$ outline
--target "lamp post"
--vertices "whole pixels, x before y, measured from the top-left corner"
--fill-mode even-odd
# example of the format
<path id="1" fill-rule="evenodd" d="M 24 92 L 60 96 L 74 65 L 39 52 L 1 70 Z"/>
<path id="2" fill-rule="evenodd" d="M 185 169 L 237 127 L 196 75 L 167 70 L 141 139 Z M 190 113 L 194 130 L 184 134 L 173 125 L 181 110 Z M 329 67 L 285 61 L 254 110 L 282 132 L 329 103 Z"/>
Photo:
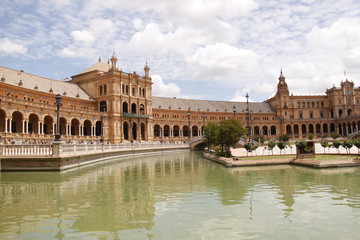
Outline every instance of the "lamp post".
<path id="1" fill-rule="evenodd" d="M 204 136 L 204 132 L 205 124 L 206 115 L 203 111 L 202 115 L 203 123 L 202 136 Z"/>
<path id="2" fill-rule="evenodd" d="M 233 107 L 234 119 L 235 119 L 236 108 L 235 104 Z"/>
<path id="3" fill-rule="evenodd" d="M 100 143 L 104 143 L 104 134 L 103 127 L 104 129 L 103 125 L 105 125 L 103 123 L 104 117 L 101 113 L 100 117 L 101 123 L 101 132 L 100 139 Z"/>
<path id="4" fill-rule="evenodd" d="M 250 115 L 249 102 L 248 100 L 249 96 L 247 92 L 246 94 L 247 102 L 246 117 L 247 122 L 248 138 L 250 143 L 251 132 L 250 121 Z"/>
<path id="5" fill-rule="evenodd" d="M 62 98 L 60 94 L 57 94 L 55 98 L 56 99 L 57 113 L 57 122 L 56 129 L 55 140 L 56 142 L 60 142 L 61 141 L 60 126 L 60 110 Z"/>
<path id="6" fill-rule="evenodd" d="M 190 114 L 191 116 L 190 111 L 189 109 L 187 114 L 188 118 L 188 126 L 189 124 L 188 136 L 189 144 L 190 142 L 191 129 L 190 126 Z"/>

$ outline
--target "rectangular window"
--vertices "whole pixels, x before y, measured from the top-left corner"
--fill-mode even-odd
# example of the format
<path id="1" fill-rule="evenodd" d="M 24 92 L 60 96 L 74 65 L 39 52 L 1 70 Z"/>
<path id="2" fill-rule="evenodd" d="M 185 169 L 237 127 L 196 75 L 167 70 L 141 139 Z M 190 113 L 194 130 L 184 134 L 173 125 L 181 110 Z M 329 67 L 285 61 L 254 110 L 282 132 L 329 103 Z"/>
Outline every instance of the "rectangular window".
<path id="1" fill-rule="evenodd" d="M 313 112 L 311 110 L 309 114 L 311 119 L 313 118 Z"/>
<path id="2" fill-rule="evenodd" d="M 132 88 L 132 96 L 135 96 L 135 88 Z"/>

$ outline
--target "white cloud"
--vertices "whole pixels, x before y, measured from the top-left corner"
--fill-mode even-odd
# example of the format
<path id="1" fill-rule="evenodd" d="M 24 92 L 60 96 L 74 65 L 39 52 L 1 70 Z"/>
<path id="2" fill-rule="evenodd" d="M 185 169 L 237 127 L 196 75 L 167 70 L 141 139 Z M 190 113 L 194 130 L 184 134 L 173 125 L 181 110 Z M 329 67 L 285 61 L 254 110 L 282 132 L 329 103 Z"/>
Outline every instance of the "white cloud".
<path id="1" fill-rule="evenodd" d="M 179 86 L 173 83 L 171 83 L 165 84 L 162 79 L 161 76 L 157 75 L 153 75 L 152 78 L 153 83 L 153 87 L 152 91 L 154 96 L 171 97 L 184 97 L 181 95 L 181 91 Z"/>
<path id="2" fill-rule="evenodd" d="M 71 35 L 75 41 L 83 42 L 87 42 L 91 43 L 95 41 L 93 34 L 89 31 L 85 30 L 79 31 L 80 30 L 76 30 L 71 32 Z"/>
<path id="3" fill-rule="evenodd" d="M 201 79 L 226 79 L 234 77 L 234 75 L 241 75 L 241 73 L 248 73 L 255 70 L 258 65 L 258 59 L 257 55 L 253 50 L 241 49 L 227 44 L 221 43 L 210 45 L 205 46 L 207 47 L 200 48 L 190 57 L 187 60 L 189 66 L 195 74 L 195 76 Z"/>
<path id="4" fill-rule="evenodd" d="M 4 39 L 0 39 L 0 53 L 2 53 L 6 55 L 15 54 L 24 54 L 27 52 L 27 48 L 25 47 L 21 44 L 16 43 L 12 41 L 7 38 L 2 38 Z"/>

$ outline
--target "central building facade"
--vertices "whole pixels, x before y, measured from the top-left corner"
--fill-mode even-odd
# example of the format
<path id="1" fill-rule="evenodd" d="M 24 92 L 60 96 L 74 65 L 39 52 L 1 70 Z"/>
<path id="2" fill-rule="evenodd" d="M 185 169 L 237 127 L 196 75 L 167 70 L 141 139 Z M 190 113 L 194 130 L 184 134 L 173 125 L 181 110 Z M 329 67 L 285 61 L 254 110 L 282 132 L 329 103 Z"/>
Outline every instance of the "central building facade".
<path id="1" fill-rule="evenodd" d="M 236 102 L 181 99 L 152 96 L 152 80 L 150 76 L 150 68 L 146 62 L 143 74 L 124 72 L 118 68 L 115 53 L 107 62 L 102 62 L 101 59 L 84 71 L 71 77 L 71 80 L 58 81 L 30 74 L 23 71 L 0 67 L 0 134 L 3 142 L 48 142 L 53 140 L 56 127 L 56 114 L 55 95 L 59 93 L 62 97 L 60 116 L 60 129 L 63 141 L 92 142 L 104 139 L 105 143 L 140 142 L 145 141 L 186 142 L 195 137 L 202 137 L 204 126 L 209 122 L 217 122 L 225 119 L 236 118 L 251 130 L 251 136 L 262 136 L 266 139 L 271 139 L 283 134 L 288 134 L 294 139 L 307 138 L 311 133 L 316 138 L 323 138 L 335 133 L 345 136 L 356 134 L 360 128 L 360 89 L 349 80 L 341 81 L 340 87 L 333 87 L 326 90 L 324 95 L 310 96 L 295 96 L 290 93 L 285 78 L 281 72 L 278 80 L 277 91 L 275 96 L 263 102 Z"/>

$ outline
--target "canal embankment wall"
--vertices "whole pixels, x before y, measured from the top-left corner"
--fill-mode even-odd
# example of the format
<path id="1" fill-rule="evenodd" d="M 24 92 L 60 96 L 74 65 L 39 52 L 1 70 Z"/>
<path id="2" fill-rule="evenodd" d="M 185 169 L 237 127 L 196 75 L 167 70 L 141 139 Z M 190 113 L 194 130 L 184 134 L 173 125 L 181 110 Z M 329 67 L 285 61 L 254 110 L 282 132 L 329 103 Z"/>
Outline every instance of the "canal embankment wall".
<path id="1" fill-rule="evenodd" d="M 97 152 L 77 154 L 62 156 L 0 156 L 0 170 L 3 171 L 61 171 L 83 166 L 96 163 L 103 162 L 110 160 L 132 156 L 138 156 L 152 154 L 156 153 L 188 150 L 191 148 L 188 146 L 173 146 L 175 147 L 157 148 L 135 149 L 124 149 L 112 151 L 102 152 Z"/>
<path id="2" fill-rule="evenodd" d="M 297 158 L 293 155 L 289 155 L 289 157 L 281 158 L 277 159 L 272 157 L 271 159 L 252 160 L 248 159 L 242 159 L 237 157 L 235 158 L 227 158 L 208 153 L 204 153 L 203 156 L 207 159 L 218 163 L 226 166 L 227 167 L 235 167 L 258 166 L 275 165 L 288 164 L 295 165 L 314 168 L 327 168 L 350 167 L 355 167 L 360 166 L 360 159 L 354 158 L 358 155 L 353 155 L 354 159 L 348 158 L 350 159 L 328 160 L 317 160 L 301 158 Z"/>

